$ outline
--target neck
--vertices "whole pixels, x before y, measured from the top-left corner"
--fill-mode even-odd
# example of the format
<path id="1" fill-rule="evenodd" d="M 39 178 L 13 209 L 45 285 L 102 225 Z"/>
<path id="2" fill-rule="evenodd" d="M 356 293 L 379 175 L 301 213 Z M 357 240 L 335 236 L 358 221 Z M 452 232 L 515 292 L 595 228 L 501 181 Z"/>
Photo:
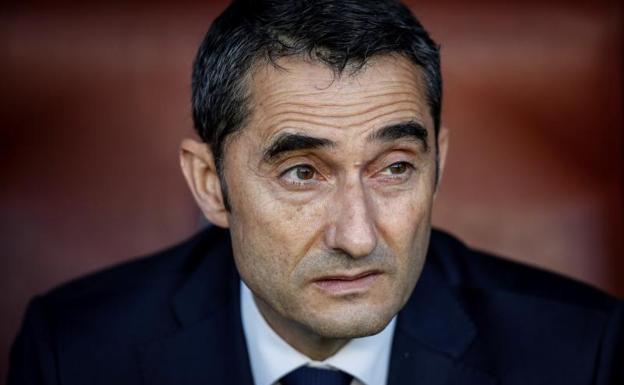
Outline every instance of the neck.
<path id="1" fill-rule="evenodd" d="M 322 361 L 332 356 L 344 346 L 350 339 L 333 338 L 329 338 L 321 336 L 291 320 L 285 319 L 271 309 L 269 305 L 254 295 L 254 300 L 260 312 L 271 328 L 285 341 L 296 350 L 313 360 L 318 361 Z"/>

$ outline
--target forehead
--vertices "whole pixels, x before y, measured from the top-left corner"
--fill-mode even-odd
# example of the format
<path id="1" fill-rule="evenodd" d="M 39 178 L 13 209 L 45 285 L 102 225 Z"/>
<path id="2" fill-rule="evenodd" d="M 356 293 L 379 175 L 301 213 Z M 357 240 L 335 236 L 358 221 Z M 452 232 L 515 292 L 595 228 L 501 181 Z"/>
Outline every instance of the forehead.
<path id="1" fill-rule="evenodd" d="M 420 69 L 405 58 L 393 56 L 382 56 L 371 59 L 362 69 L 354 73 L 347 68 L 341 75 L 337 75 L 327 66 L 321 63 L 308 61 L 295 57 L 282 58 L 277 62 L 278 66 L 268 64 L 258 66 L 249 77 L 250 103 L 250 115 L 245 128 L 264 140 L 283 130 L 310 131 L 329 137 L 359 133 L 363 134 L 385 125 L 407 121 L 417 121 L 430 131 L 434 129 L 426 99 L 426 92 Z"/>

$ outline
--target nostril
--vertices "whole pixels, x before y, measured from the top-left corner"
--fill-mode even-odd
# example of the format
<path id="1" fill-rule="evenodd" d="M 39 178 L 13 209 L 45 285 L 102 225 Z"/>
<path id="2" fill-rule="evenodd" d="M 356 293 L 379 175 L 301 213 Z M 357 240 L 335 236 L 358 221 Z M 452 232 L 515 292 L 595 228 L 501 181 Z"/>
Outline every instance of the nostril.
<path id="1" fill-rule="evenodd" d="M 362 257 L 370 254 L 375 249 L 377 240 L 374 230 L 370 223 L 360 222 L 361 223 L 348 225 L 341 227 L 337 227 L 335 236 L 337 248 L 341 249 L 346 253 L 353 257 Z"/>

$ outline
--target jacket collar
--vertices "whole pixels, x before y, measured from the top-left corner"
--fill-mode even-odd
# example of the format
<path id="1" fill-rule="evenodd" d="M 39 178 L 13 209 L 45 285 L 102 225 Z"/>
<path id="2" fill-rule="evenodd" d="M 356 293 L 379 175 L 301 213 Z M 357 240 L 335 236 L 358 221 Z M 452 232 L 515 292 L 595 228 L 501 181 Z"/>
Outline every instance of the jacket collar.
<path id="1" fill-rule="evenodd" d="M 186 280 L 174 295 L 172 304 L 175 316 L 183 327 L 189 326 L 210 314 L 220 311 L 225 306 L 233 301 L 238 301 L 238 287 L 239 277 L 233 261 L 229 232 L 212 225 L 200 235 L 200 240 L 191 252 L 192 257 L 186 268 L 189 274 Z"/>
<path id="2" fill-rule="evenodd" d="M 145 345 L 139 351 L 139 359 L 145 384 L 149 385 L 210 384 L 252 384 L 250 365 L 240 317 L 239 277 L 233 262 L 228 231 L 212 227 L 201 234 L 200 239 L 192 250 L 187 268 L 190 275 L 173 297 L 172 309 L 180 325 L 180 329 L 171 335 Z"/>
<path id="3" fill-rule="evenodd" d="M 496 380 L 475 368 L 464 365 L 462 356 L 473 342 L 477 334 L 475 326 L 462 307 L 448 281 L 438 267 L 438 263 L 440 248 L 432 241 L 423 271 L 411 296 L 404 308 L 399 312 L 392 350 L 388 384 L 414 383 L 431 385 L 438 384 L 478 384 L 482 385 L 495 384 Z"/>

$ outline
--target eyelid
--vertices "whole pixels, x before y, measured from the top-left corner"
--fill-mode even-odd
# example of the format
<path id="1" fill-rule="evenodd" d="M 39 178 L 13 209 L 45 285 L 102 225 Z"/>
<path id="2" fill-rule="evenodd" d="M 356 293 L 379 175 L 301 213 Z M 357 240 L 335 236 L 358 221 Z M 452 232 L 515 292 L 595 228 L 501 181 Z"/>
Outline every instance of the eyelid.
<path id="1" fill-rule="evenodd" d="M 292 188 L 299 188 L 304 189 L 313 185 L 319 183 L 319 175 L 321 175 L 316 168 L 312 165 L 308 163 L 301 163 L 293 165 L 287 168 L 279 174 L 279 179 L 281 183 L 286 185 Z M 314 174 L 314 178 L 307 180 L 302 180 L 295 178 L 288 178 L 287 175 L 296 171 L 298 167 L 309 167 L 313 170 Z"/>
<path id="2" fill-rule="evenodd" d="M 371 163 L 369 170 L 374 173 L 378 173 L 396 163 L 404 163 L 408 165 L 413 169 L 416 168 L 415 164 L 417 164 L 421 158 L 418 154 L 408 149 L 398 148 L 395 147 L 385 152 L 372 162 Z"/>
<path id="3" fill-rule="evenodd" d="M 298 155 L 285 158 L 280 161 L 275 167 L 275 168 L 280 176 L 292 169 L 299 166 L 308 166 L 315 170 L 318 175 L 324 177 L 330 173 L 331 171 L 328 165 L 321 159 L 313 155 L 308 154 L 306 155 Z"/>
<path id="4" fill-rule="evenodd" d="M 407 161 L 397 161 L 389 164 L 387 166 L 380 170 L 380 172 L 383 172 L 390 169 L 393 166 L 399 164 L 404 164 L 407 168 L 412 170 L 416 168 L 415 167 L 411 162 Z M 397 175 L 402 175 L 400 174 L 399 174 Z"/>
<path id="5" fill-rule="evenodd" d="M 307 163 L 300 163 L 287 167 L 285 170 L 281 171 L 279 175 L 282 176 L 294 171 L 298 168 L 303 167 L 308 167 L 313 170 L 318 175 L 318 171 L 314 166 Z"/>

